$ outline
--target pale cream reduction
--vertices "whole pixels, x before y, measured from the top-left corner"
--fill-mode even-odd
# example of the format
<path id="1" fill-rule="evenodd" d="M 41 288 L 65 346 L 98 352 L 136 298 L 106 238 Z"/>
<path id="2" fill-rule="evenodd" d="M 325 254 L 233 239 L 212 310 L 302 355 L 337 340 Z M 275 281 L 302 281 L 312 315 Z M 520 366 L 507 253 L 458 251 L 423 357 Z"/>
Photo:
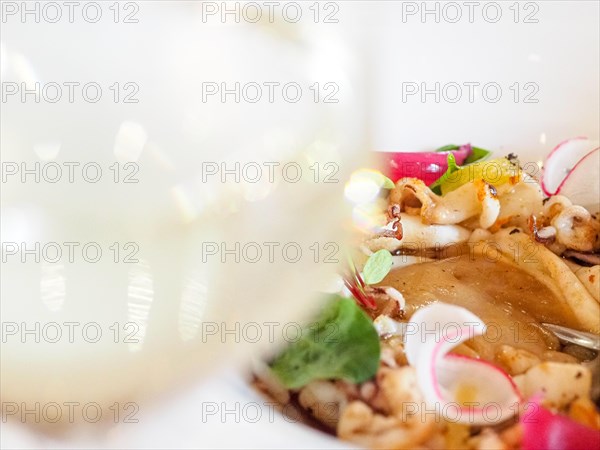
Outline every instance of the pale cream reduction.
<path id="1" fill-rule="evenodd" d="M 475 338 L 469 342 L 469 346 L 485 359 L 494 359 L 500 346 L 504 344 L 527 350 L 539 355 L 547 350 L 554 350 L 559 346 L 556 338 L 541 327 L 540 323 L 545 322 L 568 326 L 576 326 L 576 320 L 568 305 L 540 281 L 509 263 L 487 259 L 480 255 L 464 255 L 437 261 L 420 263 L 392 270 L 381 283 L 381 285 L 392 286 L 399 290 L 405 298 L 409 316 L 421 307 L 437 301 L 453 304 L 464 307 L 478 316 L 485 322 L 488 328 L 486 335 Z"/>

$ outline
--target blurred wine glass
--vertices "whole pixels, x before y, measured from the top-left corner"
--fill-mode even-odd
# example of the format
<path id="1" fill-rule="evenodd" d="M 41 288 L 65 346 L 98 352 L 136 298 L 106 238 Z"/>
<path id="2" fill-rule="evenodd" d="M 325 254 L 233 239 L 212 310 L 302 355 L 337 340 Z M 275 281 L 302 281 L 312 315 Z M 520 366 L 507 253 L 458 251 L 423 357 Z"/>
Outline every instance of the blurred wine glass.
<path id="1" fill-rule="evenodd" d="M 263 20 L 255 24 L 206 21 L 202 4 L 146 2 L 139 5 L 136 23 L 65 21 L 57 23 L 11 20 L 2 26 L 2 80 L 20 90 L 2 103 L 1 159 L 3 163 L 1 309 L 3 323 L 1 400 L 17 407 L 3 412 L 9 420 L 23 420 L 21 408 L 36 404 L 97 404 L 106 417 L 117 404 L 139 399 L 180 381 L 208 373 L 224 360 L 242 363 L 280 337 L 287 322 L 297 323 L 311 311 L 315 291 L 327 283 L 343 253 L 343 183 L 365 143 L 359 69 L 338 28 L 308 21 Z M 68 415 L 54 421 L 26 421 L 55 430 L 71 425 Z M 82 86 L 100 87 L 102 97 L 96 102 L 83 99 Z M 20 93 L 38 83 L 42 101 Z M 63 89 L 61 102 L 48 101 L 51 87 Z M 67 101 L 68 86 L 75 86 L 75 101 Z M 258 88 L 263 96 L 254 102 Z"/>

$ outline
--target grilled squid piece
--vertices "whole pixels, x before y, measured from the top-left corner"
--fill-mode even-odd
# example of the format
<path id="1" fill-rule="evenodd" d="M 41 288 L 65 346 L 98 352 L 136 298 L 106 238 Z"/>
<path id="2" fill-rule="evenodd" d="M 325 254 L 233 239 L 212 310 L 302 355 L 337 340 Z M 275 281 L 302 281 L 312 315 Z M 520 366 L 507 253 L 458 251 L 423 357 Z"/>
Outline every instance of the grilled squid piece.
<path id="1" fill-rule="evenodd" d="M 424 222 L 431 224 L 446 225 L 459 223 L 479 215 L 480 227 L 486 229 L 495 223 L 501 211 L 496 189 L 482 180 L 474 180 L 443 196 L 436 195 L 423 181 L 413 178 L 403 178 L 398 181 L 395 188 L 390 192 L 390 204 L 398 204 L 403 211 L 420 215 Z"/>
<path id="2" fill-rule="evenodd" d="M 339 437 L 365 447 L 374 448 L 415 448 L 429 439 L 437 427 L 436 420 L 433 414 L 423 414 L 421 409 L 424 401 L 417 384 L 415 368 L 407 366 L 395 369 L 381 369 L 377 377 L 381 398 L 381 407 L 378 412 L 362 401 L 353 401 L 343 410 L 338 424 L 337 431 Z"/>
<path id="3" fill-rule="evenodd" d="M 598 237 L 599 229 L 597 221 L 595 221 L 590 213 L 584 207 L 572 205 L 564 208 L 551 220 L 551 224 L 556 230 L 556 238 L 558 242 L 566 246 L 567 248 L 583 252 L 589 252 L 600 249 L 598 242 Z"/>
<path id="4" fill-rule="evenodd" d="M 393 253 L 400 249 L 411 250 L 416 251 L 424 249 L 449 246 L 455 244 L 459 244 L 467 241 L 471 235 L 471 231 L 459 225 L 430 225 L 423 223 L 420 217 L 409 215 L 406 213 L 400 213 L 400 223 L 402 224 L 403 234 L 401 240 L 381 233 L 376 237 L 368 240 L 365 244 L 368 249 L 374 252 L 381 249 L 386 249 Z M 386 227 L 391 229 L 391 222 Z"/>
<path id="5" fill-rule="evenodd" d="M 568 198 L 561 195 L 555 195 L 546 200 L 544 204 L 543 211 L 543 216 L 549 220 L 550 220 L 560 213 L 566 208 L 572 206 L 572 202 Z"/>
<path id="6" fill-rule="evenodd" d="M 496 223 L 501 226 L 514 226 L 524 228 L 527 226 L 528 217 L 532 214 L 538 215 L 542 212 L 543 204 L 543 193 L 537 181 L 523 172 L 521 181 L 514 185 L 506 185 L 498 186 L 498 196 L 500 203 L 500 214 Z"/>
<path id="7" fill-rule="evenodd" d="M 318 420 L 331 428 L 335 428 L 339 420 L 340 411 L 344 409 L 348 402 L 348 398 L 339 388 L 336 384 L 328 381 L 316 380 L 305 386 L 299 393 L 298 400 L 301 406 L 307 410 L 311 411 L 312 415 Z"/>
<path id="8" fill-rule="evenodd" d="M 548 226 L 541 228 L 538 227 L 537 218 L 533 213 L 528 220 L 528 226 L 530 231 L 533 235 L 536 241 L 543 244 L 551 244 L 555 242 L 557 232 L 555 228 L 551 226 Z"/>
<path id="9" fill-rule="evenodd" d="M 600 251 L 600 223 L 598 216 L 591 215 L 588 210 L 581 206 L 573 205 L 569 198 L 559 195 L 546 199 L 540 221 L 533 214 L 529 220 L 529 227 L 538 242 L 548 244 L 552 251 L 567 257 L 572 256 L 589 264 L 598 264 L 598 256 L 588 252 Z"/>

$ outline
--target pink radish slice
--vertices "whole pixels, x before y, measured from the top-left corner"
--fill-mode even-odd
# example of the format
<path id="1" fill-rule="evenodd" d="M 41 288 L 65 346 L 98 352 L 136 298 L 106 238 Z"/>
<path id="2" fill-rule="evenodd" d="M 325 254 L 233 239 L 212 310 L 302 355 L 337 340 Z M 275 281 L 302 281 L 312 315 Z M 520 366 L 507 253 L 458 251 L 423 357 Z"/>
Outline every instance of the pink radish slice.
<path id="1" fill-rule="evenodd" d="M 446 172 L 448 152 L 384 152 L 376 151 L 377 164 L 381 171 L 395 183 L 399 179 L 405 177 L 413 177 L 421 179 L 428 185 L 434 182 L 442 175 Z M 470 146 L 465 145 L 458 150 L 452 151 L 456 159 L 458 165 L 462 164 L 472 151 Z"/>
<path id="2" fill-rule="evenodd" d="M 522 449 L 527 450 L 567 450 L 596 449 L 600 448 L 600 431 L 585 426 L 565 416 L 554 414 L 541 406 L 536 401 L 527 402 L 520 420 L 523 430 Z"/>
<path id="3" fill-rule="evenodd" d="M 438 384 L 440 388 L 438 402 L 450 400 L 453 404 L 463 404 L 462 408 L 455 408 L 455 414 L 463 415 L 462 422 L 481 425 L 491 425 L 505 421 L 515 415 L 522 400 L 517 387 L 507 373 L 497 366 L 489 362 L 455 354 L 447 354 L 438 364 L 436 371 Z"/>
<path id="4" fill-rule="evenodd" d="M 557 194 L 565 196 L 574 204 L 584 206 L 594 213 L 598 210 L 600 202 L 600 148 L 596 148 L 580 159 L 571 170 L 563 181 L 558 187 Z"/>
<path id="5" fill-rule="evenodd" d="M 462 328 L 471 327 L 470 336 L 461 336 L 461 342 L 485 332 L 485 324 L 475 315 L 464 308 L 439 302 L 418 309 L 411 318 L 408 329 L 413 331 L 405 333 L 405 351 L 408 361 L 412 366 L 416 365 L 424 349 L 431 353 L 437 344 L 445 345 L 444 354 L 460 343 L 456 341 L 452 342 L 445 338 L 444 331 L 449 332 L 455 331 L 457 323 Z"/>
<path id="6" fill-rule="evenodd" d="M 577 137 L 563 141 L 550 152 L 545 161 L 542 177 L 542 188 L 545 194 L 549 196 L 557 194 L 560 186 L 576 163 L 597 145 L 585 137 Z"/>
<path id="7" fill-rule="evenodd" d="M 409 363 L 416 368 L 419 387 L 425 398 L 427 406 L 452 421 L 481 425 L 489 425 L 501 422 L 511 417 L 517 412 L 521 397 L 511 378 L 501 369 L 488 362 L 448 353 L 452 348 L 473 337 L 484 333 L 486 328 L 481 319 L 462 307 L 441 303 L 434 303 L 418 310 L 410 320 L 405 337 L 405 350 Z"/>

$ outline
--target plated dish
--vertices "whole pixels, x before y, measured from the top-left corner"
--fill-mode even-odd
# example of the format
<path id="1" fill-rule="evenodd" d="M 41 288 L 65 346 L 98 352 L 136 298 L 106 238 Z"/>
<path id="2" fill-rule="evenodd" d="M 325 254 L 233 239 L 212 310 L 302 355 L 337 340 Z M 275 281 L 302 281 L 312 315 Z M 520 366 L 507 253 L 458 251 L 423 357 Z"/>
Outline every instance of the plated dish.
<path id="1" fill-rule="evenodd" d="M 521 165 L 516 155 L 490 159 L 490 151 L 468 145 L 443 147 L 432 153 L 381 154 L 379 170 L 359 170 L 348 182 L 345 195 L 354 202 L 353 219 L 356 231 L 340 281 L 340 291 L 324 296 L 322 310 L 297 338 L 255 369 L 255 385 L 279 403 L 283 411 L 341 439 L 368 448 L 501 448 L 505 449 L 596 448 L 600 445 L 600 415 L 598 407 L 598 336 L 600 332 L 600 148 L 586 138 L 572 138 L 558 145 L 541 167 Z"/>

